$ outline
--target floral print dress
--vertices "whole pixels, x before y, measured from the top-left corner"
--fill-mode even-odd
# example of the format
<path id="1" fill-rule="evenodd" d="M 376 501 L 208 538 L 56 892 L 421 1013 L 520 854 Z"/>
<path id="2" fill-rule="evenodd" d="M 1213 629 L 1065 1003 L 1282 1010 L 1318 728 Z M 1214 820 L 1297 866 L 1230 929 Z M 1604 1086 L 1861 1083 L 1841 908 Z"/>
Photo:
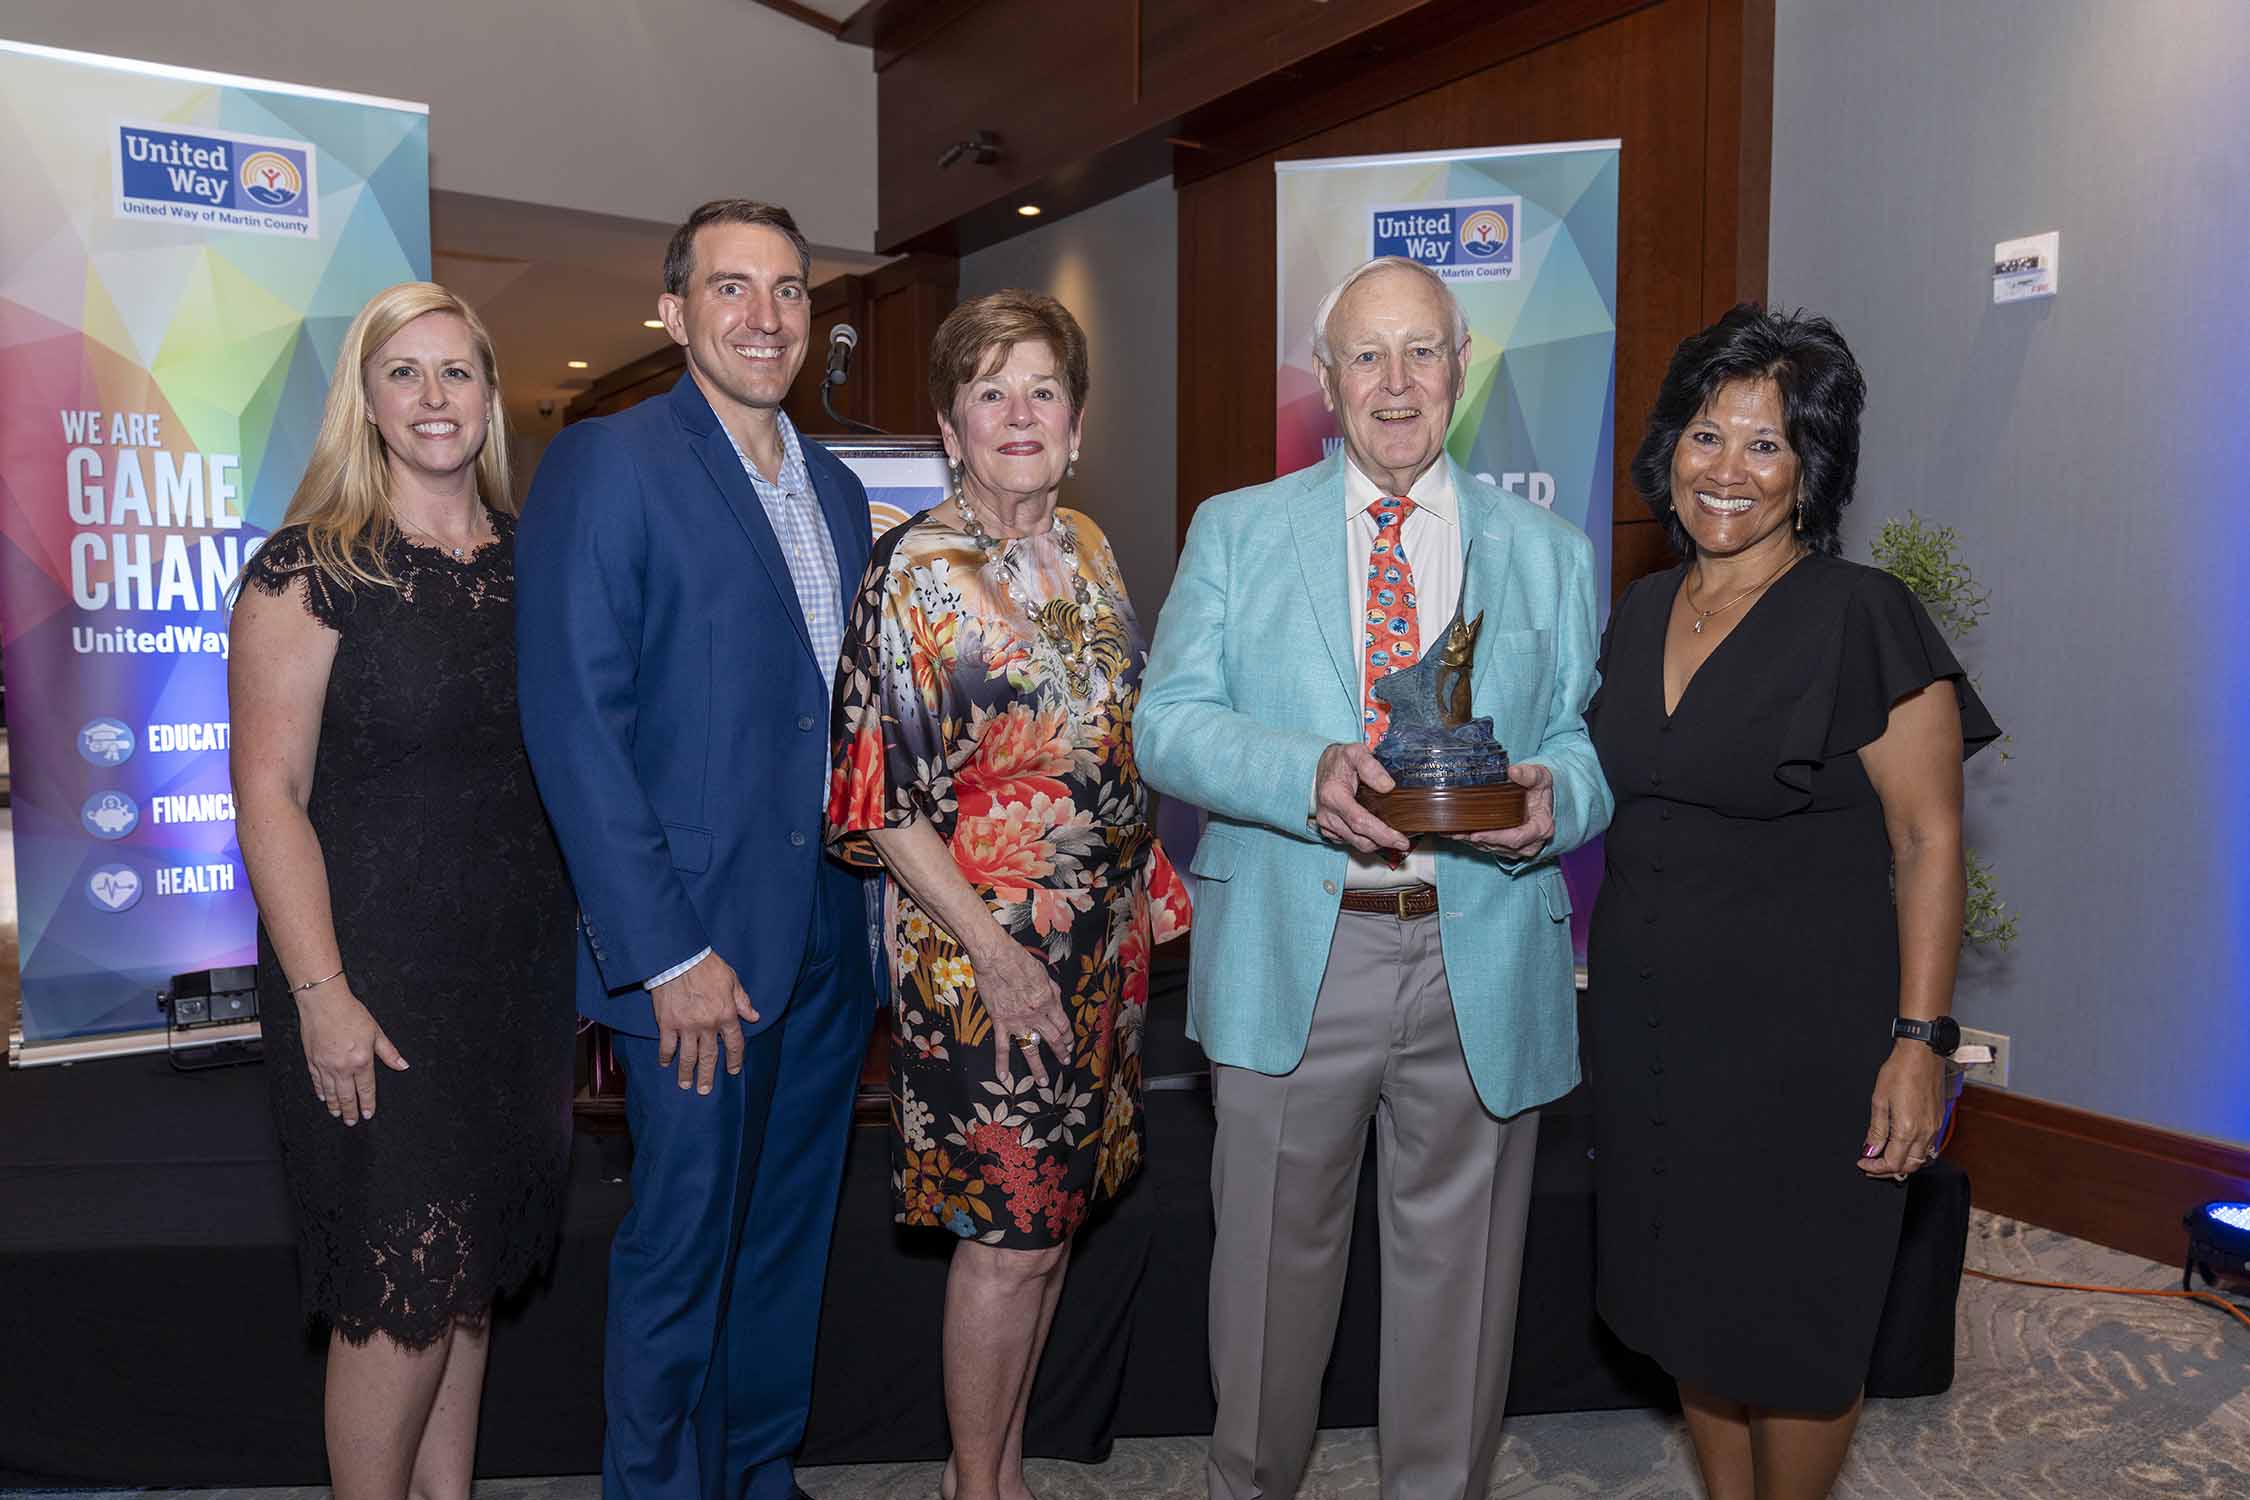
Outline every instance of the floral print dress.
<path id="1" fill-rule="evenodd" d="M 893 1187 L 897 1220 L 1008 1248 L 1046 1248 L 1069 1240 L 1095 1204 L 1117 1193 L 1139 1168 L 1143 1152 L 1141 1037 L 1152 947 L 1186 930 L 1190 910 L 1183 884 L 1156 841 L 1132 751 L 1132 720 L 1145 652 L 1110 546 L 1088 517 L 1060 508 L 1044 534 L 999 541 L 981 534 L 951 500 L 895 528 L 877 543 L 846 629 L 826 838 L 837 857 L 864 867 L 878 864 L 868 831 L 927 819 L 1002 927 L 1051 968 L 1073 1027 L 1071 1063 L 1039 1086 L 1019 1063 L 1012 1088 L 997 1078 L 992 1031 L 967 954 L 895 881 L 887 883 L 884 923 L 892 974 Z"/>

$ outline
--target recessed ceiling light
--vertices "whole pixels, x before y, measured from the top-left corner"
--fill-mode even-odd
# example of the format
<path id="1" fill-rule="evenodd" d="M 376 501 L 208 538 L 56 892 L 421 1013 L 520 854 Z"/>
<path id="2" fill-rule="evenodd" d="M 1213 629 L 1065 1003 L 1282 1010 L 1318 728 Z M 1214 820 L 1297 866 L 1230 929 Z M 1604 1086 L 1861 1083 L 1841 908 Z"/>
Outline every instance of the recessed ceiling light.
<path id="1" fill-rule="evenodd" d="M 1038 217 L 1043 211 L 1039 205 L 1027 203 L 1019 206 L 1016 210 L 1019 215 L 1026 217 Z"/>
<path id="2" fill-rule="evenodd" d="M 568 368 L 575 369 L 584 369 L 589 367 L 587 361 L 581 360 L 571 360 L 566 362 Z"/>
<path id="3" fill-rule="evenodd" d="M 642 326 L 649 329 L 661 329 L 665 326 L 661 319 L 651 319 L 643 321 Z"/>

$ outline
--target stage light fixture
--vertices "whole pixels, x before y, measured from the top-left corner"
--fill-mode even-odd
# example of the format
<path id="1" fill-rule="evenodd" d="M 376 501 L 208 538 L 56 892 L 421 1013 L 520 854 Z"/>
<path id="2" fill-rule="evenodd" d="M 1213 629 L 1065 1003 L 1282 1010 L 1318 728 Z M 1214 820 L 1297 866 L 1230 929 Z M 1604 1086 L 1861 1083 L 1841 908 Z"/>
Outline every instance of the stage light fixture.
<path id="1" fill-rule="evenodd" d="M 2250 1203 L 2223 1200 L 2204 1203 L 2183 1218 L 2189 1241 L 2182 1281 L 2183 1290 L 2196 1291 L 2198 1273 L 2204 1285 L 2242 1305 L 2250 1285 Z"/>

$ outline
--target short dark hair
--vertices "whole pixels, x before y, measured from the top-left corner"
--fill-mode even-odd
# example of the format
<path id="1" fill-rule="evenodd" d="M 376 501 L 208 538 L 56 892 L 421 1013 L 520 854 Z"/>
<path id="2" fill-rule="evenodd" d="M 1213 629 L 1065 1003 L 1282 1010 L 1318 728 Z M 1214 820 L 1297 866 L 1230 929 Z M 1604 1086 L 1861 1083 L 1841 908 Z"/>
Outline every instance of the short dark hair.
<path id="1" fill-rule="evenodd" d="M 1044 341 L 1053 349 L 1060 364 L 1074 419 L 1083 413 L 1090 382 L 1087 338 L 1073 314 L 1057 299 L 1034 291 L 1009 288 L 961 303 L 943 321 L 932 339 L 928 390 L 936 414 L 952 422 L 952 403 L 960 387 L 1005 362 L 1016 343 Z"/>
<path id="2" fill-rule="evenodd" d="M 711 200 L 698 207 L 676 230 L 668 243 L 663 266 L 663 290 L 676 296 L 684 293 L 693 270 L 694 239 L 700 229 L 712 223 L 750 225 L 779 231 L 792 245 L 799 259 L 801 276 L 810 284 L 810 246 L 787 209 L 743 197 Z"/>
<path id="3" fill-rule="evenodd" d="M 1866 384 L 1845 340 L 1829 320 L 1803 313 L 1779 314 L 1745 302 L 1677 346 L 1629 470 L 1636 490 L 1665 529 L 1673 549 L 1682 557 L 1694 556 L 1693 542 L 1671 503 L 1671 465 L 1679 437 L 1723 387 L 1738 381 L 1772 379 L 1779 388 L 1786 438 L 1800 461 L 1799 488 L 1805 544 L 1819 555 L 1838 554 L 1842 512 L 1854 497 Z"/>

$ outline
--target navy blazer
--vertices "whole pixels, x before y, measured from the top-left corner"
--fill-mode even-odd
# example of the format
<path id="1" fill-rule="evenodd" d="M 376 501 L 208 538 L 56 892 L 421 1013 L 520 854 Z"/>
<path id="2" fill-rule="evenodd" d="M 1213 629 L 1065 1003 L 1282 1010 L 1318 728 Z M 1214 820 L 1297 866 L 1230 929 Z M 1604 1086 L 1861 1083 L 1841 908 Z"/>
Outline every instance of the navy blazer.
<path id="1" fill-rule="evenodd" d="M 628 1035 L 657 1034 L 645 980 L 709 946 L 736 969 L 764 1028 L 783 1014 L 805 947 L 819 862 L 833 662 L 816 662 L 784 554 L 731 441 L 690 374 L 665 397 L 564 428 L 545 452 L 517 530 L 517 610 L 520 711 L 532 766 L 581 906 L 577 1010 Z M 865 488 L 835 456 L 807 438 L 801 446 L 839 562 L 839 609 L 855 594 L 872 546 Z"/>

